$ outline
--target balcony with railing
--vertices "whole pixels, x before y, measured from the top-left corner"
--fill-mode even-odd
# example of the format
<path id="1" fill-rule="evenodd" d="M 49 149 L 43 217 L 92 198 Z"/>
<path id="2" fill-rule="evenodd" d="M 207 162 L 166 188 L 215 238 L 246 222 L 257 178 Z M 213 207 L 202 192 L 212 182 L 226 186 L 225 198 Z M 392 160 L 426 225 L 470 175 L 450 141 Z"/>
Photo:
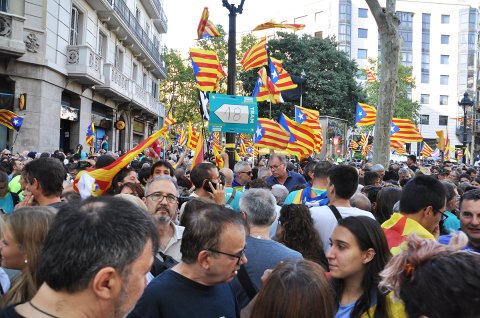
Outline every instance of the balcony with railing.
<path id="1" fill-rule="evenodd" d="M 103 58 L 92 50 L 88 45 L 78 45 L 76 46 L 67 46 L 67 66 L 68 76 L 77 82 L 84 85 L 99 85 L 104 84 L 103 67 Z"/>
<path id="2" fill-rule="evenodd" d="M 0 12 L 0 55 L 12 56 L 16 58 L 20 57 L 26 53 L 26 47 L 23 39 L 24 33 L 24 24 L 25 18 L 17 15 L 5 12 Z"/>
<path id="3" fill-rule="evenodd" d="M 161 103 L 153 96 L 140 85 L 136 83 L 133 83 L 132 88 L 132 103 L 137 106 L 138 109 L 146 110 L 151 113 L 159 116 L 161 109 Z"/>
<path id="4" fill-rule="evenodd" d="M 103 11 L 98 13 L 101 20 L 108 24 L 111 28 L 124 43 L 125 45 L 130 46 L 135 55 L 142 59 L 145 58 L 145 64 L 149 64 L 153 65 L 152 73 L 158 78 L 166 78 L 167 72 L 165 64 L 160 57 L 159 44 L 155 44 L 130 10 L 123 0 L 115 0 L 114 2 L 110 2 L 113 8 L 113 11 Z"/>
<path id="5" fill-rule="evenodd" d="M 131 101 L 130 83 L 130 79 L 126 76 L 117 68 L 113 65 L 109 63 L 105 63 L 103 69 L 104 81 L 104 85 L 96 86 L 95 89 L 103 92 L 104 95 L 118 101 Z"/>
<path id="6" fill-rule="evenodd" d="M 158 0 L 141 0 L 141 1 L 143 5 L 146 9 L 152 19 L 155 26 L 159 29 L 160 33 L 166 33 L 168 29 L 168 20 L 166 15 L 163 9 L 162 3 Z"/>

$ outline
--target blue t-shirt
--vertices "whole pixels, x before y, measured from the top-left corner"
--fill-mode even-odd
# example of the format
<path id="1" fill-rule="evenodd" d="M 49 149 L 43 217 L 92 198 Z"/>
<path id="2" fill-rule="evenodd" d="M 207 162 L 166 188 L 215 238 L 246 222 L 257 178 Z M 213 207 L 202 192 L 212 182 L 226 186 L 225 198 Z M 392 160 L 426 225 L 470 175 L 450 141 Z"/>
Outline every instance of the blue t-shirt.
<path id="1" fill-rule="evenodd" d="M 354 302 L 343 306 L 340 304 L 337 312 L 335 316 L 335 318 L 350 318 L 351 313 L 354 307 L 356 302 Z"/>
<path id="2" fill-rule="evenodd" d="M 280 261 L 303 259 L 303 257 L 300 253 L 289 248 L 284 245 L 272 240 L 265 240 L 247 236 L 246 239 L 246 248 L 245 252 L 248 262 L 244 266 L 252 282 L 258 291 L 261 286 L 261 277 L 266 269 L 273 269 Z M 240 308 L 244 308 L 251 301 L 242 286 L 237 277 L 235 277 L 233 281 L 230 283 L 235 293 Z"/>
<path id="3" fill-rule="evenodd" d="M 455 214 L 448 210 L 444 212 L 448 217 L 444 222 L 443 224 L 447 232 L 456 231 L 458 231 L 460 228 L 460 222 L 458 218 Z"/>
<path id="4" fill-rule="evenodd" d="M 147 287 L 133 310 L 127 317 L 132 318 L 185 318 L 196 317 L 203 318 L 218 317 L 233 318 L 239 316 L 239 310 L 232 290 L 229 284 L 224 283 L 212 286 L 208 286 L 201 284 L 189 279 L 170 269 L 168 269 L 153 279 Z"/>
<path id="5" fill-rule="evenodd" d="M 293 188 L 298 185 L 306 184 L 307 182 L 304 177 L 300 174 L 295 172 L 289 171 L 288 172 L 288 176 L 286 180 L 283 185 L 290 191 L 288 192 L 292 191 Z M 276 184 L 280 184 L 276 178 L 272 175 L 266 179 L 266 183 L 271 186 L 275 185 Z"/>

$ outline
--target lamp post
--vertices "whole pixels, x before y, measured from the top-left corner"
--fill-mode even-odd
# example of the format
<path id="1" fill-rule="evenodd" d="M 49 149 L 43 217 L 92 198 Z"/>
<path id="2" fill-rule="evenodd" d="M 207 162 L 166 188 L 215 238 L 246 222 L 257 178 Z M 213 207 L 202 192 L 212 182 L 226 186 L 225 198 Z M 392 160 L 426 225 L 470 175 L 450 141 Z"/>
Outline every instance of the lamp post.
<path id="1" fill-rule="evenodd" d="M 469 97 L 469 96 L 468 92 L 464 92 L 464 96 L 460 102 L 457 102 L 459 106 L 463 107 L 463 111 L 464 115 L 463 120 L 463 161 L 464 165 L 466 162 L 466 158 L 465 153 L 467 141 L 467 132 L 466 128 L 467 118 L 467 107 L 473 107 L 474 103 Z"/>
<path id="2" fill-rule="evenodd" d="M 228 68 L 227 91 L 228 95 L 236 95 L 236 17 L 237 13 L 241 14 L 243 10 L 243 7 L 245 0 L 241 0 L 240 4 L 237 7 L 235 4 L 231 4 L 226 0 L 222 0 L 223 6 L 229 10 L 229 27 L 228 50 Z M 226 133 L 226 151 L 229 157 L 229 166 L 232 171 L 235 163 L 235 133 Z"/>

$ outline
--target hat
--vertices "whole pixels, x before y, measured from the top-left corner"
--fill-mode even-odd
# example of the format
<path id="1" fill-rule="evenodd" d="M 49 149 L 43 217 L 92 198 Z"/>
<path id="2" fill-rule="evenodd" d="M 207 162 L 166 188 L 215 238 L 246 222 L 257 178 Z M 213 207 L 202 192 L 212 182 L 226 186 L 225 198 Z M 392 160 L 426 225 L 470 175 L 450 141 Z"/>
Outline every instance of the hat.
<path id="1" fill-rule="evenodd" d="M 27 158 L 28 157 L 32 159 L 35 159 L 36 158 L 36 154 L 38 153 L 34 152 L 30 152 L 27 154 Z"/>

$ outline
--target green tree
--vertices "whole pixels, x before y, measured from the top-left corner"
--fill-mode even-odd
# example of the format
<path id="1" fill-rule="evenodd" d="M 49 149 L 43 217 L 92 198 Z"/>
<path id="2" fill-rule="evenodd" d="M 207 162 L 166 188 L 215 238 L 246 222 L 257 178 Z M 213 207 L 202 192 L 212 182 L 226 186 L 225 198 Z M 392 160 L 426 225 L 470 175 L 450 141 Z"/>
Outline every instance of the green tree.
<path id="1" fill-rule="evenodd" d="M 412 89 L 416 88 L 415 78 L 412 75 L 412 67 L 407 67 L 399 63 L 397 74 L 398 79 L 396 87 L 396 92 L 393 116 L 397 118 L 406 118 L 410 119 L 414 122 L 418 122 L 420 106 L 419 101 L 414 101 L 409 98 L 408 93 Z M 367 94 L 367 103 L 376 107 L 378 104 L 379 97 L 380 83 L 377 78 L 375 81 L 365 82 L 365 90 Z M 369 67 L 374 73 L 378 73 L 380 65 L 377 67 L 377 59 L 369 59 Z M 366 73 L 366 69 L 362 71 Z"/>
<path id="2" fill-rule="evenodd" d="M 160 82 L 160 98 L 165 105 L 166 113 L 172 112 L 177 122 L 189 122 L 187 121 L 198 122 L 202 121 L 198 109 L 197 94 L 196 85 L 193 76 L 193 71 L 189 60 L 182 59 L 179 51 L 165 48 L 162 58 L 168 66 L 168 72 L 167 79 Z"/>
<path id="3" fill-rule="evenodd" d="M 303 96 L 303 105 L 309 108 L 319 110 L 320 114 L 347 119 L 349 124 L 353 124 L 356 102 L 365 98 L 362 90 L 355 80 L 357 69 L 356 63 L 350 60 L 345 53 L 337 50 L 335 41 L 329 38 L 325 39 L 316 38 L 305 34 L 300 37 L 293 33 L 278 32 L 276 37 L 268 41 L 268 49 L 270 56 L 283 60 L 283 67 L 292 75 L 299 76 L 304 70 L 306 81 Z M 243 87 L 248 96 L 254 90 L 258 69 L 247 71 L 240 71 L 239 77 L 243 82 Z M 272 105 L 272 118 L 277 119 L 280 113 L 283 112 L 293 117 L 293 103 L 286 103 L 282 105 Z M 270 108 L 267 102 L 259 104 L 259 116 L 268 117 Z M 294 104 L 299 105 L 299 101 Z"/>

